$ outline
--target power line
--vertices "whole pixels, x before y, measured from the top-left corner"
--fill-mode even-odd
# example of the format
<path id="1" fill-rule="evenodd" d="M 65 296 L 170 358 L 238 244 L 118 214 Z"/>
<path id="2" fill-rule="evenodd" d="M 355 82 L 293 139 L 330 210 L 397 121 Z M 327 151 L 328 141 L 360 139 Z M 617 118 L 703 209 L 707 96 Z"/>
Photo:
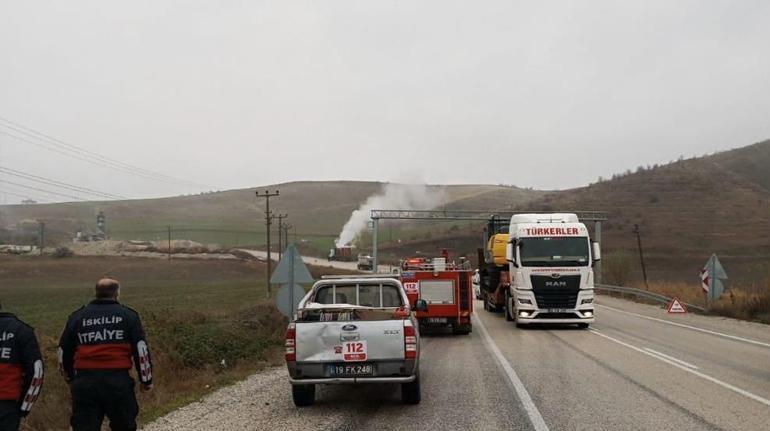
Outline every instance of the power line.
<path id="1" fill-rule="evenodd" d="M 0 134 L 8 136 L 19 141 L 25 142 L 36 146 L 62 155 L 89 163 L 101 167 L 107 167 L 122 171 L 123 172 L 140 176 L 147 179 L 156 180 L 158 179 L 130 171 L 120 168 L 116 166 L 108 165 L 98 161 L 66 152 L 56 148 L 15 135 L 2 130 L 0 130 Z"/>
<path id="2" fill-rule="evenodd" d="M 66 189 L 77 192 L 80 192 L 108 199 L 126 199 L 124 196 L 116 195 L 110 193 L 102 192 L 96 190 L 74 185 L 47 178 L 0 166 L 0 173 L 3 173 L 32 181 Z"/>
<path id="3" fill-rule="evenodd" d="M 61 193 L 39 188 L 23 184 L 17 183 L 3 179 L 0 179 L 0 183 L 4 183 L 9 184 L 28 189 L 50 194 L 52 195 L 56 195 L 82 201 L 87 200 L 78 196 L 69 195 Z"/>
<path id="4" fill-rule="evenodd" d="M 0 189 L 0 193 L 15 196 L 24 199 L 33 199 L 38 202 L 42 203 L 46 203 L 47 201 L 43 199 L 39 199 L 39 198 L 28 195 L 24 195 L 19 193 L 17 193 L 4 189 Z"/>
<path id="5" fill-rule="evenodd" d="M 30 192 L 29 190 L 16 187 L 6 183 L 3 189 L 10 193 L 13 193 L 17 195 L 20 193 L 23 193 L 25 197 L 37 200 L 47 200 L 52 199 L 48 196 L 45 196 L 39 193 L 34 192 Z"/>
<path id="6" fill-rule="evenodd" d="M 48 135 L 2 117 L 0 117 L 0 120 L 9 124 L 0 124 L 3 127 L 55 146 L 66 151 L 75 153 L 81 156 L 96 160 L 101 163 L 105 163 L 115 168 L 126 172 L 130 171 L 145 177 L 150 177 L 160 180 L 168 180 L 179 183 L 183 183 L 188 185 L 205 186 L 205 185 L 177 178 L 164 174 L 126 163 L 77 146 Z"/>
<path id="7" fill-rule="evenodd" d="M 192 181 L 178 178 L 165 174 L 147 169 L 111 158 L 64 141 L 15 122 L 0 116 L 0 121 L 8 124 L 0 124 L 1 126 L 14 131 L 56 147 L 59 151 L 49 147 L 43 147 L 49 150 L 85 161 L 103 166 L 106 166 L 126 173 L 160 181 L 169 182 L 206 188 L 212 188 L 210 186 Z M 4 134 L 24 140 L 20 137 L 3 132 Z"/>

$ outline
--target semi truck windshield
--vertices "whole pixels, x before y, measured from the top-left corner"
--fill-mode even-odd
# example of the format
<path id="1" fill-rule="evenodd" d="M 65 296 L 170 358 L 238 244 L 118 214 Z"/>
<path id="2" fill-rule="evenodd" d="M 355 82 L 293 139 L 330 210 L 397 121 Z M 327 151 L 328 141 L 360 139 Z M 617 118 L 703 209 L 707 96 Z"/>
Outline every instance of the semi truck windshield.
<path id="1" fill-rule="evenodd" d="M 521 238 L 519 245 L 522 266 L 529 267 L 543 266 L 544 267 L 567 266 L 586 266 L 589 264 L 588 241 L 586 237 L 538 237 L 534 238 Z"/>

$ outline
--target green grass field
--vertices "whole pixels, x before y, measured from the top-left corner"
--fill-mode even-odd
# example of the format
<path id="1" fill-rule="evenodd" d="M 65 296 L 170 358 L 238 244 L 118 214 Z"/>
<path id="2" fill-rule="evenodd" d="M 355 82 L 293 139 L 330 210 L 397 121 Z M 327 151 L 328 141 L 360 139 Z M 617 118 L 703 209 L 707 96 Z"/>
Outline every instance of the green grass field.
<path id="1" fill-rule="evenodd" d="M 122 282 L 121 302 L 137 310 L 143 317 L 155 365 L 156 390 L 149 394 L 140 394 L 141 418 L 144 422 L 194 400 L 218 387 L 238 380 L 266 365 L 279 364 L 285 320 L 265 298 L 265 264 L 253 261 L 204 261 L 101 257 L 57 259 L 0 256 L 0 299 L 5 310 L 16 314 L 35 328 L 47 365 L 47 375 L 42 395 L 27 422 L 29 429 L 68 429 L 69 397 L 66 384 L 56 371 L 56 348 L 59 336 L 68 315 L 91 299 L 95 281 L 106 274 L 116 277 Z M 320 270 L 310 268 L 316 278 L 321 276 Z"/>

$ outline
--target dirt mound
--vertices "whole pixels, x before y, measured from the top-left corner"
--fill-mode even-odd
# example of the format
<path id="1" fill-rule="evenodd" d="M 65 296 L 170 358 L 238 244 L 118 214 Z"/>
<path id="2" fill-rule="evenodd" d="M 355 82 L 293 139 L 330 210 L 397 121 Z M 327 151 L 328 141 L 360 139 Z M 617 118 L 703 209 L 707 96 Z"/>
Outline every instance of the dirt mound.
<path id="1" fill-rule="evenodd" d="M 168 253 L 170 245 L 172 253 L 203 253 L 209 250 L 201 243 L 189 240 L 171 240 L 169 245 L 169 241 L 156 241 L 152 243 L 153 251 L 164 252 Z"/>
<path id="2" fill-rule="evenodd" d="M 76 241 L 72 243 L 70 247 L 76 255 L 85 256 L 91 256 L 114 255 L 119 253 L 123 245 L 123 241 L 107 240 L 103 241 L 83 242 Z"/>

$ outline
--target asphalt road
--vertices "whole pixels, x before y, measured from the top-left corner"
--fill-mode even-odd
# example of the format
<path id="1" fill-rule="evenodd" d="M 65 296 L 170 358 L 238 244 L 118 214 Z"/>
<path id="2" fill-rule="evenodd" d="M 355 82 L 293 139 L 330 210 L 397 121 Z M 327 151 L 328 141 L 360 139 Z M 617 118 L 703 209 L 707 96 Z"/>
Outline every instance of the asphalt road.
<path id="1" fill-rule="evenodd" d="M 770 333 L 768 326 L 712 317 L 690 316 L 669 316 L 660 308 L 604 297 L 600 297 L 596 323 L 591 330 L 545 327 L 521 330 L 514 328 L 500 316 L 481 311 L 478 315 L 505 358 L 516 372 L 549 429 L 659 429 L 698 430 L 719 429 L 752 430 L 769 429 L 770 409 Z M 692 328 L 673 325 L 666 322 L 688 325 Z M 740 337 L 746 340 L 729 338 L 724 335 Z M 716 332 L 708 333 L 693 328 Z"/>
<path id="2" fill-rule="evenodd" d="M 419 406 L 401 405 L 398 385 L 320 387 L 314 407 L 298 409 L 292 405 L 285 369 L 275 369 L 215 394 L 146 428 L 153 430 L 189 429 L 214 430 L 235 426 L 250 429 L 378 430 L 382 429 L 513 430 L 519 429 L 562 430 L 590 429 L 595 430 L 665 429 L 678 430 L 770 430 L 770 333 L 768 326 L 720 318 L 689 315 L 670 316 L 659 308 L 601 296 L 597 310 L 597 322 L 588 331 L 566 326 L 517 329 L 500 314 L 486 313 L 477 302 L 474 331 L 469 336 L 423 335 L 421 364 L 423 400 Z"/>

